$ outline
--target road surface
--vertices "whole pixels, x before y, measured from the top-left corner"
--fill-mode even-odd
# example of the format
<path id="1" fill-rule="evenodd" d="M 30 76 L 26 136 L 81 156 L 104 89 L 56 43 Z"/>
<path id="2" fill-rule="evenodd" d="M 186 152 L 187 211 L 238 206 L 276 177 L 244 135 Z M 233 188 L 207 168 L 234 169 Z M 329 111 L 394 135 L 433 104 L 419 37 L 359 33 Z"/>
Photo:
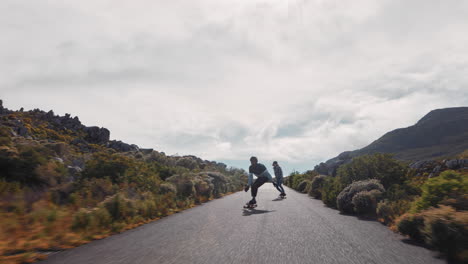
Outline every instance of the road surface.
<path id="1" fill-rule="evenodd" d="M 253 263 L 257 264 L 268 263 L 344 263 L 349 264 L 356 263 L 395 264 L 399 263 L 418 264 L 447 263 L 443 260 L 436 258 L 437 254 L 424 248 L 402 242 L 403 238 L 377 222 L 361 220 L 353 216 L 341 215 L 338 211 L 323 206 L 321 202 L 287 188 L 288 198 L 284 200 L 275 199 L 279 193 L 268 183 L 261 187 L 257 198 L 258 206 L 255 210 L 245 210 L 241 207 L 251 198 L 247 193 L 241 192 L 221 198 L 182 212 L 119 234 L 72 249 L 53 254 L 40 264 L 64 263 L 71 264 L 116 264 L 131 263 L 135 264 L 188 263 Z"/>

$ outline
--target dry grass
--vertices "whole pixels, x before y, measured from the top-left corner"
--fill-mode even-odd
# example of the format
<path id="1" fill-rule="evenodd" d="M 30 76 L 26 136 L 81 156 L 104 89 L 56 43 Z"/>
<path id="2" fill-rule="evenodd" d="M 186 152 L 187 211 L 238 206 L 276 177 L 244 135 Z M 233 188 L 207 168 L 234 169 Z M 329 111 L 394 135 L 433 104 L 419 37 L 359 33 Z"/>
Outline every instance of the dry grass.
<path id="1" fill-rule="evenodd" d="M 114 234 L 129 230 L 154 221 L 161 219 L 161 217 L 156 217 L 151 219 L 147 219 L 137 216 L 129 223 L 121 223 L 121 225 L 115 225 L 111 224 L 108 228 L 95 228 L 79 231 L 72 231 L 73 216 L 77 212 L 77 208 L 69 207 L 63 207 L 59 208 L 52 203 L 45 200 L 41 200 L 33 204 L 32 212 L 26 213 L 4 212 L 0 214 L 0 263 L 5 264 L 32 263 L 46 258 L 48 256 L 40 252 L 54 251 L 72 248 L 96 240 L 102 239 Z M 192 200 L 176 201 L 177 208 L 165 208 L 163 217 L 197 206 Z M 212 200 L 214 198 L 200 197 L 199 200 L 202 203 Z M 228 193 L 221 196 L 229 195 L 233 193 Z"/>

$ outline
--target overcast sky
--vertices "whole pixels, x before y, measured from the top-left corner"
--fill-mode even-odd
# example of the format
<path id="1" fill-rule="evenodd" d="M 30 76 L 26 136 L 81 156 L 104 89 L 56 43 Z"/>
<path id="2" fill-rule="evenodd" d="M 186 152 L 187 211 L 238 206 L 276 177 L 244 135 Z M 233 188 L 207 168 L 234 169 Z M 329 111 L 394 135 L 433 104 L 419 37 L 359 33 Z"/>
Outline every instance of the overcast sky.
<path id="1" fill-rule="evenodd" d="M 411 125 L 432 109 L 468 105 L 468 0 L 354 0 L 178 0 L 162 1 L 80 0 L 1 0 L 0 5 L 0 98 L 9 109 L 28 109 L 39 108 L 79 117 L 84 124 L 110 128 L 112 138 L 173 154 L 193 154 L 206 159 L 223 161 L 230 165 L 246 166 L 250 156 L 255 155 L 267 165 L 277 159 L 287 172 L 293 169 L 303 171 L 344 151 L 363 147 L 390 130 Z"/>

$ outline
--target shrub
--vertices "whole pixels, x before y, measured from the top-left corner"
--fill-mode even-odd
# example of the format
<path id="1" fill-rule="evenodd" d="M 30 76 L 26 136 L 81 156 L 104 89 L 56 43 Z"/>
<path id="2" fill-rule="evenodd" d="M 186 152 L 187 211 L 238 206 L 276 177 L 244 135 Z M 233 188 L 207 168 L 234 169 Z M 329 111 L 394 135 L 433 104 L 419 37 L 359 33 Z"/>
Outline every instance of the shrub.
<path id="1" fill-rule="evenodd" d="M 321 191 L 322 200 L 326 205 L 330 207 L 335 208 L 337 207 L 337 197 L 339 193 L 343 190 L 343 188 L 341 184 L 336 177 L 326 177 L 325 181 L 323 185 L 322 192 Z"/>
<path id="2" fill-rule="evenodd" d="M 354 213 L 354 207 L 352 201 L 353 197 L 358 193 L 364 191 L 379 190 L 377 191 L 384 192 L 385 190 L 381 183 L 375 179 L 370 179 L 372 180 L 367 180 L 354 182 L 345 188 L 339 194 L 337 198 L 337 206 L 340 211 L 346 213 Z"/>
<path id="3" fill-rule="evenodd" d="M 285 177 L 284 184 L 289 187 L 299 191 L 298 188 L 301 183 L 306 180 L 311 181 L 317 175 L 315 172 L 309 171 L 308 172 L 301 174 L 297 172 L 295 172 L 291 173 L 288 177 Z"/>
<path id="4" fill-rule="evenodd" d="M 360 181 L 370 179 L 376 179 L 380 181 L 385 188 L 387 188 L 394 184 L 401 184 L 406 180 L 407 166 L 395 159 L 394 160 L 390 154 L 384 154 L 379 153 L 371 155 L 365 155 L 353 158 L 351 163 L 343 165 L 338 168 L 337 175 L 343 185 L 348 185 L 355 181 Z"/>
<path id="5" fill-rule="evenodd" d="M 125 181 L 125 174 L 128 169 L 136 167 L 133 160 L 127 157 L 123 156 L 119 154 L 114 154 L 98 153 L 93 155 L 93 158 L 89 160 L 86 164 L 85 169 L 81 174 L 86 178 L 100 178 L 109 177 L 113 183 L 121 183 Z"/>
<path id="6" fill-rule="evenodd" d="M 72 229 L 76 231 L 79 230 L 88 230 L 94 226 L 95 224 L 93 215 L 89 213 L 87 209 L 82 208 L 74 215 L 72 225 Z"/>
<path id="7" fill-rule="evenodd" d="M 112 218 L 110 214 L 106 208 L 100 207 L 92 212 L 92 217 L 93 217 L 96 224 L 99 227 L 107 228 L 111 223 L 112 222 Z"/>
<path id="8" fill-rule="evenodd" d="M 411 238 L 417 241 L 422 242 L 424 241 L 424 236 L 422 232 L 421 231 L 424 226 L 424 218 L 419 214 L 405 214 L 399 218 L 396 223 L 399 232 L 405 235 L 407 235 Z"/>
<path id="9" fill-rule="evenodd" d="M 296 190 L 300 192 L 305 193 L 307 190 L 308 185 L 310 185 L 310 181 L 308 180 L 304 180 L 298 184 Z"/>
<path id="10" fill-rule="evenodd" d="M 195 188 L 197 196 L 209 197 L 213 194 L 212 193 L 214 186 L 205 181 L 201 180 L 195 182 Z"/>
<path id="11" fill-rule="evenodd" d="M 19 150 L 19 155 L 10 157 L 6 156 L 0 155 L 0 169 L 1 173 L 0 177 L 5 179 L 8 181 L 14 181 L 22 183 L 24 185 L 33 186 L 44 185 L 45 183 L 41 177 L 37 175 L 35 169 L 39 166 L 45 164 L 50 155 L 47 150 L 41 147 L 26 146 L 22 146 Z"/>
<path id="12" fill-rule="evenodd" d="M 449 260 L 461 260 L 468 261 L 468 256 L 465 254 L 468 253 L 468 211 L 458 212 L 451 207 L 445 206 L 440 206 L 440 208 L 433 208 L 423 212 L 424 222 L 424 232 L 427 243 L 440 251 L 447 256 Z M 466 257 L 462 257 L 463 254 Z"/>
<path id="13" fill-rule="evenodd" d="M 177 192 L 177 196 L 180 197 L 189 197 L 194 195 L 195 193 L 194 182 L 193 184 L 192 179 L 196 176 L 193 174 L 185 174 L 181 175 L 177 174 L 172 176 L 167 179 L 167 181 L 175 185 Z"/>
<path id="14" fill-rule="evenodd" d="M 378 199 L 380 199 L 382 192 L 378 190 L 373 190 L 369 191 L 363 191 L 356 194 L 352 199 L 352 204 L 354 208 L 354 211 L 358 214 L 375 214 L 377 205 Z"/>
<path id="15" fill-rule="evenodd" d="M 412 202 L 407 200 L 391 201 L 387 199 L 379 202 L 376 209 L 377 216 L 379 217 L 380 221 L 384 222 L 385 224 L 389 224 L 394 222 L 398 217 L 409 211 Z"/>
<path id="16" fill-rule="evenodd" d="M 311 186 L 309 191 L 309 195 L 317 199 L 321 199 L 322 193 L 322 189 L 325 182 L 327 176 L 323 175 L 319 175 L 315 177 L 314 178 L 311 183 Z"/>
<path id="17" fill-rule="evenodd" d="M 431 178 L 426 181 L 422 187 L 422 194 L 420 198 L 415 202 L 414 207 L 414 211 L 418 212 L 427 208 L 437 206 L 441 201 L 452 198 L 456 199 L 468 193 L 468 177 L 457 172 L 453 171 L 445 171 L 437 177 Z"/>
<path id="18" fill-rule="evenodd" d="M 160 186 L 160 193 L 162 194 L 171 193 L 176 194 L 176 188 L 173 184 L 169 183 L 162 183 Z"/>
<path id="19" fill-rule="evenodd" d="M 464 194 L 456 198 L 450 198 L 442 201 L 438 204 L 443 205 L 450 206 L 456 209 L 457 210 L 467 210 L 468 208 L 468 194 Z"/>
<path id="20" fill-rule="evenodd" d="M 0 127 L 0 146 L 9 146 L 12 144 L 11 133 L 11 129 L 6 127 Z"/>
<path id="21" fill-rule="evenodd" d="M 178 159 L 176 162 L 176 166 L 178 166 L 186 168 L 190 170 L 194 170 L 194 169 L 198 168 L 198 166 L 197 162 L 193 159 L 189 157 L 185 157 Z"/>
<path id="22" fill-rule="evenodd" d="M 118 194 L 116 195 L 110 199 L 105 200 L 102 205 L 105 207 L 114 221 L 126 220 L 132 217 L 136 214 L 136 209 L 132 201 L 129 200 L 124 198 L 122 194 Z"/>

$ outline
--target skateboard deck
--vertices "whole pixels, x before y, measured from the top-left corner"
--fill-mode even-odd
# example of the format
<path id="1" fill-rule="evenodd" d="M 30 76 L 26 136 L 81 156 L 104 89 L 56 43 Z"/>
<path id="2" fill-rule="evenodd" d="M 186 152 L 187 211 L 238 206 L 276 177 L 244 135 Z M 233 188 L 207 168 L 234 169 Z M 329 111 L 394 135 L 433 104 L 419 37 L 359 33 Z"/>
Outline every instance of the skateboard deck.
<path id="1" fill-rule="evenodd" d="M 242 208 L 248 209 L 252 209 L 258 206 L 256 205 L 258 204 L 254 204 L 252 205 L 244 205 L 244 207 Z"/>

